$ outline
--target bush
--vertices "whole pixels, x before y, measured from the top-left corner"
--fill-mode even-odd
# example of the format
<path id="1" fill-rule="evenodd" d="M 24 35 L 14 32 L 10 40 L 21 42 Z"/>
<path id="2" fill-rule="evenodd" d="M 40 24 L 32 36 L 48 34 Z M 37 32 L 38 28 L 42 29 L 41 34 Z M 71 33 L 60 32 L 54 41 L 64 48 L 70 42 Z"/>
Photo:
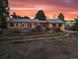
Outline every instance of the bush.
<path id="1" fill-rule="evenodd" d="M 77 31 L 78 31 L 78 19 L 75 19 L 75 22 L 73 26 L 72 25 L 72 30 Z"/>

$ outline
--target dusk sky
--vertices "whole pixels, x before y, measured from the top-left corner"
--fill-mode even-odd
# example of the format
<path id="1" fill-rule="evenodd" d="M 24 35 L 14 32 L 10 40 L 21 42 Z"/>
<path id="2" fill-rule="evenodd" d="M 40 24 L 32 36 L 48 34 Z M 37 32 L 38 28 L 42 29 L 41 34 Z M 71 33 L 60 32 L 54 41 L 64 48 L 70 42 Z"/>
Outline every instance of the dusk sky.
<path id="1" fill-rule="evenodd" d="M 9 0 L 10 14 L 13 14 L 11 13 L 16 12 L 17 15 L 26 16 L 30 16 L 28 17 L 34 18 L 36 13 L 37 13 L 38 10 L 44 10 L 45 14 L 47 17 L 48 18 L 53 18 L 58 15 L 58 14 L 62 12 L 64 15 L 66 20 L 69 20 L 67 19 L 72 20 L 77 17 L 77 15 L 78 9 L 77 11 L 78 7 L 77 9 L 78 5 L 77 7 L 78 1 L 79 0 Z"/>

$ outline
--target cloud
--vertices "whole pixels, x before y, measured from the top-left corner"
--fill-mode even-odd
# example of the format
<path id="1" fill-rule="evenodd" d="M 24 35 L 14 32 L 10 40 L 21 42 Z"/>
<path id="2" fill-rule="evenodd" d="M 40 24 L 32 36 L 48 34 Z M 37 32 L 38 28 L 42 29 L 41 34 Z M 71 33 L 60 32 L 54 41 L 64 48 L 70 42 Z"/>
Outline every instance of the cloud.
<path id="1" fill-rule="evenodd" d="M 28 7 L 32 6 L 30 7 L 37 5 L 48 5 L 60 7 L 72 8 L 76 8 L 77 10 L 78 5 L 77 7 L 78 3 L 78 0 L 9 0 L 10 6 L 13 7 L 22 7 L 22 6 L 26 7 L 30 6 Z"/>
<path id="2" fill-rule="evenodd" d="M 53 8 L 53 10 L 57 8 L 55 6 L 51 6 L 41 5 L 37 5 L 35 6 L 26 8 L 18 7 L 20 8 L 16 7 L 12 7 L 9 9 L 14 10 L 52 10 Z"/>
<path id="3" fill-rule="evenodd" d="M 19 14 L 22 15 L 32 16 L 30 15 L 34 16 L 34 14 L 35 14 L 37 10 L 44 10 L 44 11 L 47 16 L 51 16 L 51 17 L 55 14 L 60 14 L 58 13 L 63 12 L 65 15 L 67 19 L 68 17 L 71 18 L 75 18 L 77 16 L 78 8 L 78 0 L 9 0 L 9 4 L 10 8 L 11 11 L 9 12 L 17 11 L 16 12 L 19 16 Z M 29 9 L 29 13 L 28 11 Z M 18 11 L 19 11 L 19 12 L 18 13 Z"/>

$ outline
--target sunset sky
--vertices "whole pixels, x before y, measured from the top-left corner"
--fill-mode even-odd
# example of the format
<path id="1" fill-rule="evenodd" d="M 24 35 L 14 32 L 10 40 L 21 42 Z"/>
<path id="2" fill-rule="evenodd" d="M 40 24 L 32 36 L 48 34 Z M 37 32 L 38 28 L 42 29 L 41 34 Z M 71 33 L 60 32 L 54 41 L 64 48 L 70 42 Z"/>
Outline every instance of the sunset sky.
<path id="1" fill-rule="evenodd" d="M 25 16 L 29 16 L 30 18 L 34 18 L 36 13 L 37 13 L 38 10 L 44 10 L 45 14 L 47 17 L 48 18 L 55 18 L 58 14 L 62 12 L 64 15 L 66 20 L 72 20 L 77 17 L 77 13 L 78 9 L 77 11 L 78 7 L 77 9 L 78 5 L 77 7 L 78 1 L 79 0 L 9 0 L 10 14 L 13 14 L 11 13 L 16 12 L 17 15 Z"/>

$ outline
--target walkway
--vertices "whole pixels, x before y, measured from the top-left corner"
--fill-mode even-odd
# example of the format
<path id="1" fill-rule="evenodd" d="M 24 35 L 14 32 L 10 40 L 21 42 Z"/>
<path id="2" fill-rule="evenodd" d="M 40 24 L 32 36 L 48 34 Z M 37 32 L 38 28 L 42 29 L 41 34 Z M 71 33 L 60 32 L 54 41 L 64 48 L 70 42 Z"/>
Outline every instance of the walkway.
<path id="1" fill-rule="evenodd" d="M 10 36 L 6 37 L 8 36 L 4 37 L 0 37 L 0 41 L 3 43 L 8 43 L 17 42 L 15 43 L 20 42 L 29 42 L 34 41 L 47 40 L 52 39 L 52 40 L 61 38 L 69 36 L 69 34 L 65 32 L 61 33 L 62 32 L 57 33 L 54 33 L 42 34 L 37 33 L 39 34 L 33 34 L 29 36 L 23 35 L 25 36 Z"/>

